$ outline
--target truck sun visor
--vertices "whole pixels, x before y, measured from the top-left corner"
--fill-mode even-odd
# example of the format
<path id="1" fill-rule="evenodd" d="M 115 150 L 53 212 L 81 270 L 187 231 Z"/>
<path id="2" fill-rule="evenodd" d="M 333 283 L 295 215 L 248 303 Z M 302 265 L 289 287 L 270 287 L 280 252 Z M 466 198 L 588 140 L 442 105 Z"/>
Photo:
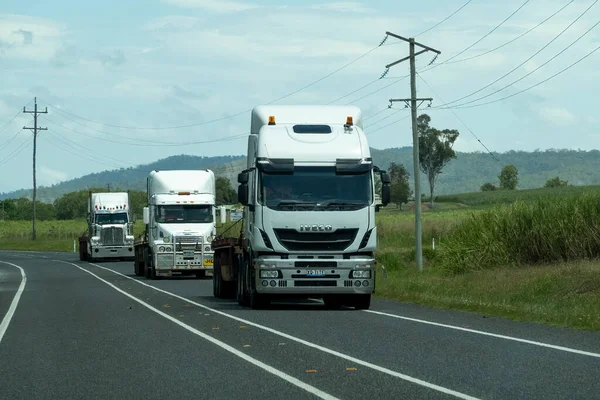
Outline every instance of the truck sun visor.
<path id="1" fill-rule="evenodd" d="M 336 161 L 336 174 L 349 174 L 362 173 L 367 172 L 373 167 L 371 158 L 355 159 L 341 159 L 337 158 Z"/>
<path id="2" fill-rule="evenodd" d="M 257 158 L 256 165 L 257 169 L 264 172 L 269 172 L 290 173 L 294 171 L 294 159 L 290 158 Z"/>

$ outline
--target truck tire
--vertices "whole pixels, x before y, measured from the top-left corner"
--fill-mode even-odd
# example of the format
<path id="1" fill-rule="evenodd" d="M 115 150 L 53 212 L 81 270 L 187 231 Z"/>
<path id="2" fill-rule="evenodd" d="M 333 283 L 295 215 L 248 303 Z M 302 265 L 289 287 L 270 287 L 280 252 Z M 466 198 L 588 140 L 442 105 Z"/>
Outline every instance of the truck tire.
<path id="1" fill-rule="evenodd" d="M 365 310 L 370 308 L 371 298 L 371 294 L 366 295 L 363 294 L 359 295 L 355 295 L 352 297 L 351 304 L 348 305 L 354 306 L 356 310 Z"/>
<path id="2" fill-rule="evenodd" d="M 236 296 L 238 304 L 242 306 L 249 306 L 249 298 L 247 290 L 247 279 L 248 281 L 247 272 L 249 263 L 246 256 L 241 255 L 238 257 L 237 268 L 237 287 Z"/>

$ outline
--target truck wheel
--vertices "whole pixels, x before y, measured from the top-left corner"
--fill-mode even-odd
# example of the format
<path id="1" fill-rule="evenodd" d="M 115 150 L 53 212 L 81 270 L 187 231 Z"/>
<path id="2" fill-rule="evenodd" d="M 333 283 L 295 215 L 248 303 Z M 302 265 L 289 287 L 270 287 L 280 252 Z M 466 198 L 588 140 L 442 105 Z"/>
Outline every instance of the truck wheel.
<path id="1" fill-rule="evenodd" d="M 268 296 L 268 295 L 263 294 L 259 294 L 259 293 L 255 291 L 248 297 L 250 297 L 249 302 L 252 309 L 262 309 L 267 308 L 270 304 L 270 300 Z"/>
<path id="2" fill-rule="evenodd" d="M 214 267 L 213 272 L 213 296 L 216 298 L 221 298 L 222 296 L 222 280 L 220 266 L 220 259 L 219 257 L 215 257 Z"/>
<path id="3" fill-rule="evenodd" d="M 344 302 L 340 295 L 329 295 L 323 297 L 323 301 L 326 308 L 331 309 L 340 309 L 342 306 Z"/>
<path id="4" fill-rule="evenodd" d="M 238 304 L 242 306 L 249 306 L 249 298 L 247 290 L 247 282 L 248 278 L 247 275 L 248 267 L 249 263 L 245 256 L 238 257 L 237 270 L 237 291 L 236 295 Z"/>
<path id="5" fill-rule="evenodd" d="M 355 307 L 356 310 L 360 310 L 369 309 L 370 307 L 371 299 L 371 295 L 369 294 L 367 295 L 355 295 L 353 296 L 351 305 Z"/>

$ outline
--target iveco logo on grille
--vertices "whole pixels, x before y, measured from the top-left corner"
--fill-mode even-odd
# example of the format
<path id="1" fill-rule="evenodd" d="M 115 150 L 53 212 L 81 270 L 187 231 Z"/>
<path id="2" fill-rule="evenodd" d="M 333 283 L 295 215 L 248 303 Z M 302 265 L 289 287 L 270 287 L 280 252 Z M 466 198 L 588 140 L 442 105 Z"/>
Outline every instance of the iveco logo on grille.
<path id="1" fill-rule="evenodd" d="M 332 226 L 330 225 L 318 224 L 310 225 L 306 225 L 302 224 L 304 225 L 300 225 L 299 230 L 303 232 L 309 232 L 307 231 L 316 232 L 327 232 L 332 231 Z"/>

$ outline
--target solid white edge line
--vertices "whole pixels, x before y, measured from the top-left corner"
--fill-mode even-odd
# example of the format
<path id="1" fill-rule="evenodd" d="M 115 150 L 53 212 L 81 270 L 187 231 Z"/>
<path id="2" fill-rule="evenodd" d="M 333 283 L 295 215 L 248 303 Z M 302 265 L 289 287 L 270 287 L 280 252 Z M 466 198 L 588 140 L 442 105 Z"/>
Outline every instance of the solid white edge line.
<path id="1" fill-rule="evenodd" d="M 15 312 L 20 299 L 25 287 L 27 281 L 25 272 L 22 267 L 12 263 L 4 261 L 0 261 L 0 263 L 12 266 L 19 269 L 21 274 L 21 282 L 14 296 L 10 306 L 0 325 L 0 344 L 8 328 L 10 322 Z"/>
<path id="2" fill-rule="evenodd" d="M 421 386 L 466 400 L 481 400 L 475 397 L 421 380 L 371 363 L 307 341 L 274 329 L 223 312 L 193 301 L 186 298 L 130 277 L 114 270 L 90 262 L 89 264 L 133 281 L 137 283 L 202 308 L 212 312 L 237 321 L 247 325 L 255 327 L 307 346 L 369 368 L 401 379 Z"/>
<path id="3" fill-rule="evenodd" d="M 52 260 L 71 265 L 87 273 L 111 287 L 117 291 L 137 302 L 152 311 L 178 325 L 188 331 L 208 341 L 254 365 L 314 395 L 322 399 L 331 400 L 338 400 L 337 398 L 297 379 L 281 371 L 243 353 L 227 344 L 216 339 L 186 324 L 163 312 L 150 305 L 121 289 L 90 271 L 73 263 L 57 260 Z"/>
<path id="4" fill-rule="evenodd" d="M 452 329 L 472 333 L 498 338 L 519 342 L 520 342 L 553 349 L 593 357 L 600 358 L 600 354 L 598 353 L 589 352 L 575 349 L 541 342 L 504 335 L 487 332 L 473 329 L 460 327 L 452 325 L 444 324 L 408 317 L 387 313 L 371 310 L 361 310 L 366 312 L 409 321 Z"/>

